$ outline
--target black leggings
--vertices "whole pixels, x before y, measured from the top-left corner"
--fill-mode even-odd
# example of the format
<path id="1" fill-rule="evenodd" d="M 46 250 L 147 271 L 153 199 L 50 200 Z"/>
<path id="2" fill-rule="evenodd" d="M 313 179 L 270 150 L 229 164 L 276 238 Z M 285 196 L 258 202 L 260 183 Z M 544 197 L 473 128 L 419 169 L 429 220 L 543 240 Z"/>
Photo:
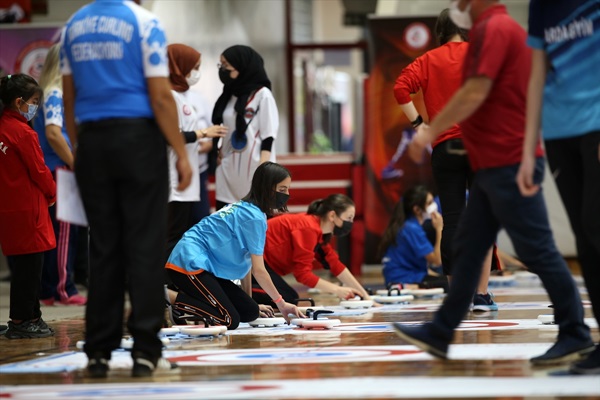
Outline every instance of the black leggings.
<path id="1" fill-rule="evenodd" d="M 462 147 L 462 139 L 451 139 L 437 145 L 433 150 L 431 158 L 433 177 L 439 192 L 439 196 L 444 223 L 441 241 L 441 255 L 444 275 L 452 275 L 453 264 L 452 255 L 453 243 L 460 218 L 466 206 L 466 190 L 470 188 L 474 177 L 466 154 L 453 154 L 448 146 Z M 500 270 L 500 265 L 496 247 L 494 244 L 491 270 Z M 432 227 L 428 232 L 424 223 L 423 226 L 431 243 L 435 244 L 435 231 Z"/>
<path id="2" fill-rule="evenodd" d="M 44 257 L 44 252 L 7 256 L 11 271 L 10 300 L 10 307 L 9 316 L 11 320 L 35 320 L 41 316 L 39 297 L 40 285 L 42 273 Z"/>
<path id="3" fill-rule="evenodd" d="M 296 290 L 286 283 L 284 279 L 274 271 L 267 265 L 265 263 L 265 267 L 270 276 L 273 283 L 286 302 L 296 304 L 297 300 L 299 296 Z M 271 306 L 277 308 L 275 304 L 270 297 L 260 286 L 256 280 L 252 276 L 252 297 L 257 303 Z"/>
<path id="4" fill-rule="evenodd" d="M 172 306 L 183 314 L 189 314 L 206 319 L 212 325 L 222 325 L 231 330 L 237 328 L 240 322 L 247 322 L 252 321 L 259 317 L 259 311 L 258 304 L 239 287 L 231 281 L 219 278 L 207 271 L 194 275 L 187 275 L 168 269 L 169 277 L 179 290 L 176 300 Z"/>

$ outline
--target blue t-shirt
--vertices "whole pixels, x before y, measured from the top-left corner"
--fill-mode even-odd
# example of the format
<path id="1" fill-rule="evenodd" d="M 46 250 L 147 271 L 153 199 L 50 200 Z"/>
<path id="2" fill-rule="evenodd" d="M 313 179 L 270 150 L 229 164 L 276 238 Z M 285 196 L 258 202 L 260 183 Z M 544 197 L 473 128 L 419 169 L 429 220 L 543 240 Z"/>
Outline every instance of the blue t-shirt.
<path id="1" fill-rule="evenodd" d="M 62 135 L 71 149 L 71 144 L 67 133 L 65 124 L 63 124 L 64 115 L 63 98 L 62 92 L 59 88 L 54 88 L 45 93 L 43 108 L 42 112 L 38 112 L 33 122 L 33 126 L 38 135 L 41 148 L 43 152 L 45 163 L 52 172 L 58 168 L 66 165 L 55 152 L 51 146 L 46 136 L 46 126 L 51 125 L 55 125 L 61 128 Z"/>
<path id="2" fill-rule="evenodd" d="M 129 0 L 98 0 L 83 7 L 70 18 L 62 32 L 61 43 L 61 71 L 63 75 L 72 75 L 76 92 L 75 107 L 75 116 L 79 123 L 114 118 L 153 118 L 146 80 L 148 78 L 169 76 L 166 50 L 167 42 L 164 32 L 158 20 L 153 14 Z"/>
<path id="3" fill-rule="evenodd" d="M 600 63 L 600 0 L 531 0 L 529 12 L 529 30 L 528 45 L 546 52 L 549 64 L 544 92 L 542 116 L 542 128 L 544 139 L 559 139 L 579 136 L 591 132 L 600 130 L 600 74 L 598 70 Z"/>
<path id="4" fill-rule="evenodd" d="M 168 259 L 168 263 L 172 264 L 171 268 L 183 270 L 184 273 L 193 274 L 203 270 L 207 271 L 220 278 L 232 280 L 241 279 L 247 275 L 251 267 L 251 261 L 250 254 L 263 256 L 267 227 L 266 216 L 256 205 L 243 201 L 228 206 L 205 218 L 188 230 L 177 244 Z"/>
<path id="5" fill-rule="evenodd" d="M 396 244 L 391 246 L 387 249 L 383 259 L 383 273 L 386 284 L 395 283 L 420 283 L 427 274 L 427 265 L 426 256 L 435 250 L 427 238 L 425 232 L 417 220 L 414 216 L 407 219 L 402 227 L 398 232 L 396 238 Z"/>

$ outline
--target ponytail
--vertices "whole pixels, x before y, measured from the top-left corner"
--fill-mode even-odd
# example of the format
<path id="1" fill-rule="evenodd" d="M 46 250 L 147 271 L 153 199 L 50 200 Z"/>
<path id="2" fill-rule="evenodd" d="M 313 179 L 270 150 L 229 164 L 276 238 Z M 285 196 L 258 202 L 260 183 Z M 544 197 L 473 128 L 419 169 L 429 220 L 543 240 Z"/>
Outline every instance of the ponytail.
<path id="1" fill-rule="evenodd" d="M 307 214 L 311 215 L 315 215 L 321 218 L 325 218 L 328 213 L 333 210 L 338 216 L 345 212 L 349 207 L 354 206 L 354 202 L 348 196 L 341 194 L 333 194 L 324 199 L 319 199 L 312 202 L 309 206 L 307 210 Z"/>
<path id="2" fill-rule="evenodd" d="M 323 203 L 323 199 L 319 199 L 312 201 L 307 210 L 307 214 L 312 215 L 317 215 L 319 209 L 322 205 Z"/>
<path id="3" fill-rule="evenodd" d="M 396 240 L 397 234 L 403 225 L 405 220 L 405 215 L 403 209 L 404 207 L 402 198 L 395 206 L 390 220 L 383 234 L 380 244 L 378 248 L 378 258 L 382 259 L 389 247 L 397 244 Z"/>
<path id="4" fill-rule="evenodd" d="M 390 220 L 381 240 L 378 250 L 378 255 L 380 258 L 384 256 L 388 248 L 393 245 L 397 245 L 396 239 L 398 232 L 403 225 L 407 217 L 413 215 L 413 207 L 417 206 L 424 209 L 429 191 L 425 186 L 420 185 L 409 189 L 404 193 L 400 201 L 395 206 Z"/>

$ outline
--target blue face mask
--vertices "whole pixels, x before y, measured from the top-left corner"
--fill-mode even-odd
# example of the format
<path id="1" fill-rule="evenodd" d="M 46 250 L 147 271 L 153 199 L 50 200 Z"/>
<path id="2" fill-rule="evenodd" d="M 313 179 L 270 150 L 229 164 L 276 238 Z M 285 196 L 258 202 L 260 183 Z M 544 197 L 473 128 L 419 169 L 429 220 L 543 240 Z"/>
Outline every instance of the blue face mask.
<path id="1" fill-rule="evenodd" d="M 26 102 L 24 103 L 28 105 L 28 112 L 25 113 L 19 110 L 20 114 L 26 118 L 28 120 L 26 121 L 31 121 L 35 115 L 38 108 L 38 105 L 33 104 L 29 104 Z"/>

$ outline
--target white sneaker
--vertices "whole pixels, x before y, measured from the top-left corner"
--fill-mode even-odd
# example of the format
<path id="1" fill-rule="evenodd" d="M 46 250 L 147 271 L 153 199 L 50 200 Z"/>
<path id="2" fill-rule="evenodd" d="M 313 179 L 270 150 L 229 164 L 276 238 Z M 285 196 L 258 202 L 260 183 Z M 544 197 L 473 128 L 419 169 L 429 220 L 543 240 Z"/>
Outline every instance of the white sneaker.
<path id="1" fill-rule="evenodd" d="M 175 374 L 180 372 L 180 368 L 176 363 L 172 363 L 163 357 L 159 358 L 155 366 L 150 360 L 141 357 L 135 359 L 132 371 L 132 377 L 149 377 L 151 376 Z"/>

